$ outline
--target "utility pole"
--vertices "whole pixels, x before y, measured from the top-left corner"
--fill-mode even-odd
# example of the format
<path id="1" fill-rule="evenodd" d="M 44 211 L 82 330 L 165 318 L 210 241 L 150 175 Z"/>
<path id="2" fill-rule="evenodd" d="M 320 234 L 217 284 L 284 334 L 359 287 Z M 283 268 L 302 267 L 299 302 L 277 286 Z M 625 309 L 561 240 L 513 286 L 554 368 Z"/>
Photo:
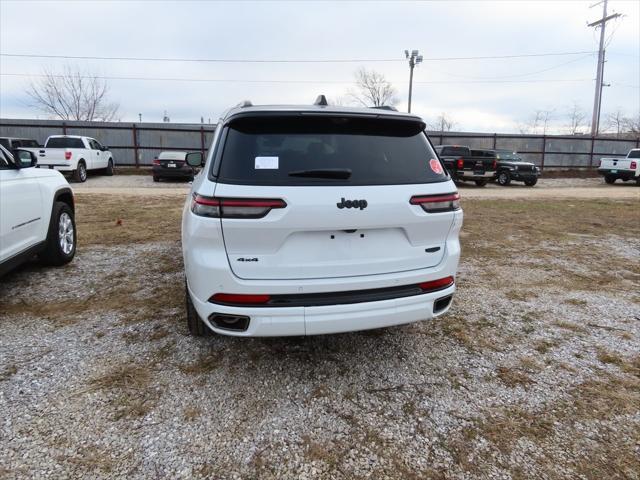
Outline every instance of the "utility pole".
<path id="1" fill-rule="evenodd" d="M 413 71 L 415 66 L 423 61 L 422 55 L 419 55 L 419 50 L 412 50 L 410 54 L 408 50 L 405 50 L 405 58 L 409 61 L 410 73 L 409 85 L 408 102 L 408 112 L 411 112 L 412 91 L 413 77 Z"/>
<path id="2" fill-rule="evenodd" d="M 594 136 L 598 135 L 602 100 L 602 89 L 604 85 L 604 77 L 605 49 L 604 43 L 605 41 L 605 30 L 606 22 L 613 19 L 622 16 L 619 14 L 615 14 L 607 16 L 607 6 L 608 0 L 602 0 L 604 1 L 592 5 L 592 7 L 598 5 L 599 3 L 603 3 L 603 11 L 602 18 L 587 25 L 590 27 L 600 27 L 600 37 L 598 57 L 597 71 L 593 110 L 591 126 L 591 135 Z"/>

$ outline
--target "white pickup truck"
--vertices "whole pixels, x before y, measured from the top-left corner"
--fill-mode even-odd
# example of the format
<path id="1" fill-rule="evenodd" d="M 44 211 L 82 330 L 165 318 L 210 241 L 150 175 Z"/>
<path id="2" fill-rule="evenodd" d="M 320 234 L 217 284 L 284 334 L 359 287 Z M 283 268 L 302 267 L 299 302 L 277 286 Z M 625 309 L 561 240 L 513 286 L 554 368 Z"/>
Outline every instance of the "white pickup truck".
<path id="1" fill-rule="evenodd" d="M 10 151 L 0 145 L 0 276 L 37 254 L 45 264 L 57 266 L 65 264 L 72 260 L 76 251 L 76 233 L 74 215 L 74 198 L 71 188 L 61 173 L 51 170 L 42 170 L 34 168 L 38 159 L 33 152 L 25 148 L 20 148 Z"/>
<path id="2" fill-rule="evenodd" d="M 625 181 L 634 180 L 640 187 L 640 147 L 629 151 L 626 157 L 622 158 L 601 158 L 598 173 L 603 176 L 607 184 L 612 184 L 618 179 Z"/>
<path id="3" fill-rule="evenodd" d="M 113 175 L 113 157 L 107 147 L 103 146 L 96 140 L 90 137 L 80 136 L 57 135 L 48 137 L 43 148 L 33 148 L 27 149 L 38 155 L 38 168 L 52 168 L 62 172 L 70 172 L 74 181 L 79 182 L 86 182 L 88 170 L 101 170 L 108 176 Z"/>

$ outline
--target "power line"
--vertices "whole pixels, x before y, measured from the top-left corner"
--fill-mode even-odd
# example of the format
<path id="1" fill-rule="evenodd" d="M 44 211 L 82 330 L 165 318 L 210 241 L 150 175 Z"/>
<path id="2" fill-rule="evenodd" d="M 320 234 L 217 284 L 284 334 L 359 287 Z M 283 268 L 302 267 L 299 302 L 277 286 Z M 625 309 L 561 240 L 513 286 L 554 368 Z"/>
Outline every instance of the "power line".
<path id="1" fill-rule="evenodd" d="M 584 56 L 580 57 L 543 69 L 524 73 L 508 75 L 493 76 L 489 77 L 484 77 L 466 76 L 448 72 L 441 72 L 454 77 L 456 77 L 477 80 L 503 79 L 523 77 L 537 74 L 546 72 L 555 69 L 592 57 L 592 53 Z"/>
<path id="2" fill-rule="evenodd" d="M 102 76 L 80 75 L 79 78 L 90 79 L 95 78 L 105 80 L 148 81 L 182 82 L 241 83 L 247 83 L 258 84 L 263 83 L 286 84 L 353 84 L 354 80 L 290 80 L 268 79 L 219 79 L 197 78 L 153 77 L 121 76 Z M 594 79 L 584 78 L 582 79 L 549 79 L 527 80 L 448 80 L 418 81 L 413 83 L 420 84 L 490 84 L 494 83 L 498 84 L 511 83 L 544 83 L 567 82 L 590 82 Z M 47 77 L 62 78 L 66 78 L 66 75 L 51 75 L 13 72 L 0 72 L 0 76 L 26 77 L 47 78 Z M 399 80 L 395 80 L 394 83 L 399 83 Z"/>
<path id="3" fill-rule="evenodd" d="M 218 63 L 347 63 L 402 62 L 402 59 L 392 58 L 328 59 L 228 59 L 206 58 L 174 58 L 150 57 L 93 56 L 38 54 L 0 53 L 0 56 L 19 58 L 42 58 L 76 60 L 99 60 L 122 61 L 177 62 Z M 559 52 L 524 54 L 484 56 L 452 57 L 425 57 L 423 61 L 452 61 L 475 60 L 505 59 L 577 55 L 592 54 L 596 51 L 576 51 L 574 52 Z"/>

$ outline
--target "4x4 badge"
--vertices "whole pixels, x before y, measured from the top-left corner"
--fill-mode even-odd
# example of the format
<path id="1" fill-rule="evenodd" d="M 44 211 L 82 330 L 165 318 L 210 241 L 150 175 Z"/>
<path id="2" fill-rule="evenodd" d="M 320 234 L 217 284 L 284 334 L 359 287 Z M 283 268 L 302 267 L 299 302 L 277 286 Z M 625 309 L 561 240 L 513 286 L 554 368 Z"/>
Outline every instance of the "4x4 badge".
<path id="1" fill-rule="evenodd" d="M 346 201 L 344 197 L 342 197 L 340 202 L 336 204 L 339 209 L 348 208 L 358 208 L 362 210 L 368 206 L 368 205 L 367 201 L 363 199 L 359 200 L 347 200 Z"/>

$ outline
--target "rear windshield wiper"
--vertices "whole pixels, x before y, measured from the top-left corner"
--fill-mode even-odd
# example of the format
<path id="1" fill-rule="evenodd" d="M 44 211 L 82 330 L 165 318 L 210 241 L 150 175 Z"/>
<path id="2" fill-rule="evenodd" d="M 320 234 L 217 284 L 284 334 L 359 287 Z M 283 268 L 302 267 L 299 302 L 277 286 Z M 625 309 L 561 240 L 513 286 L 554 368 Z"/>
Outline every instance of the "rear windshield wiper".
<path id="1" fill-rule="evenodd" d="M 328 178 L 333 179 L 346 179 L 350 178 L 352 171 L 351 169 L 335 168 L 333 169 L 318 169 L 302 170 L 292 171 L 288 173 L 289 176 L 298 177 Z"/>

